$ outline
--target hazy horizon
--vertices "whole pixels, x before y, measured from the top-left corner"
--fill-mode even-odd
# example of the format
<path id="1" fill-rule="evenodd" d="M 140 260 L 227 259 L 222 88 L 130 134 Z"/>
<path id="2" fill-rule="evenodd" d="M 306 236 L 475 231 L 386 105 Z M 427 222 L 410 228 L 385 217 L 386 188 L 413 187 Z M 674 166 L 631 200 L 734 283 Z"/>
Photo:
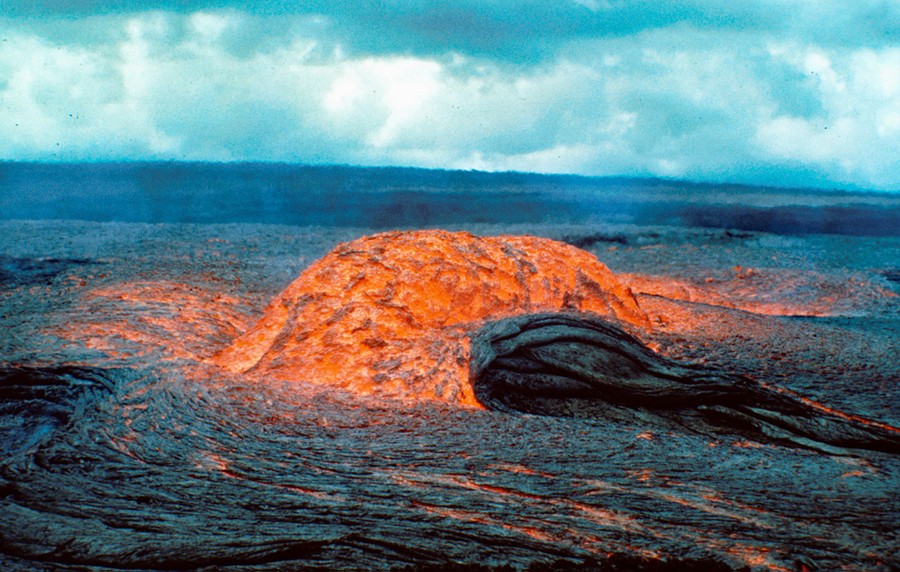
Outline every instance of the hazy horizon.
<path id="1" fill-rule="evenodd" d="M 230 160 L 196 159 L 116 158 L 69 160 L 39 159 L 0 159 L 0 166 L 31 166 L 64 167 L 117 166 L 129 167 L 150 166 L 163 166 L 282 167 L 290 169 L 326 170 L 330 169 L 366 171 L 389 170 L 431 173 L 464 174 L 481 175 L 493 177 L 516 176 L 590 182 L 628 181 L 650 184 L 673 184 L 707 189 L 742 188 L 754 190 L 781 192 L 801 192 L 856 195 L 872 195 L 890 199 L 895 194 L 900 193 L 900 187 L 883 189 L 852 186 L 825 186 L 743 182 L 732 180 L 708 180 L 649 174 L 644 175 L 612 174 L 594 175 L 571 172 L 548 172 L 517 170 L 494 170 L 479 168 L 434 167 L 402 164 L 388 165 L 341 163 L 319 163 L 266 159 L 234 159 Z"/>
<path id="2" fill-rule="evenodd" d="M 163 223 L 250 223 L 373 228 L 450 227 L 462 224 L 576 223 L 666 225 L 759 231 L 781 234 L 823 233 L 862 236 L 897 236 L 900 231 L 900 195 L 893 193 L 781 188 L 689 182 L 658 178 L 592 177 L 509 172 L 453 171 L 403 167 L 320 166 L 262 163 L 117 162 L 113 163 L 0 163 L 0 219 L 55 219 Z"/>
<path id="3" fill-rule="evenodd" d="M 386 169 L 416 171 L 435 173 L 484 175 L 489 176 L 518 176 L 577 181 L 595 181 L 599 183 L 621 180 L 643 183 L 681 185 L 703 189 L 743 189 L 789 193 L 833 194 L 859 196 L 868 195 L 890 199 L 900 194 L 900 188 L 869 188 L 850 185 L 844 186 L 822 186 L 797 184 L 759 183 L 725 180 L 708 180 L 658 175 L 624 175 L 614 174 L 594 175 L 564 172 L 546 172 L 515 170 L 493 170 L 473 168 L 432 167 L 412 165 L 373 165 L 342 163 L 315 163 L 265 159 L 249 160 L 245 159 L 235 160 L 131 159 L 108 158 L 87 160 L 61 160 L 43 159 L 21 160 L 0 159 L 0 167 L 22 165 L 45 166 L 154 166 L 177 165 L 191 166 L 266 166 L 299 169 L 343 169 L 364 171 Z"/>

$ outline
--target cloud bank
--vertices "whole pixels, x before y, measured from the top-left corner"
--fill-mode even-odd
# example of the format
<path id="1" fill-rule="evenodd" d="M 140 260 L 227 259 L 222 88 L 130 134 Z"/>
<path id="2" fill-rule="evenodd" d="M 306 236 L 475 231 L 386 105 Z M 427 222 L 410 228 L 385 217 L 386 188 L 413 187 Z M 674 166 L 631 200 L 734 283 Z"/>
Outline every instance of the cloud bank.
<path id="1" fill-rule="evenodd" d="M 265 2 L 257 6 L 225 2 L 39 1 L 5 4 L 0 26 L 0 158 L 10 160 L 251 160 L 673 177 L 709 181 L 900 190 L 900 10 L 894 2 L 794 3 L 777 0 L 725 8 L 719 2 L 698 1 L 671 8 L 668 3 L 579 0 L 567 3 L 462 1 L 457 3 L 359 2 Z"/>

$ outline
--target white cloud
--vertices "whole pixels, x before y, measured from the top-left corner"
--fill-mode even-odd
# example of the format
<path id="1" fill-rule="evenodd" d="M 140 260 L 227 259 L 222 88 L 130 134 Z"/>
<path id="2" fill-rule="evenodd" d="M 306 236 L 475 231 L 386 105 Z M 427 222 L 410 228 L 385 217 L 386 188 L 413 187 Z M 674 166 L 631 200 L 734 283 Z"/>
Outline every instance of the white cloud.
<path id="1" fill-rule="evenodd" d="M 382 164 L 616 175 L 662 175 L 707 180 L 737 180 L 775 184 L 805 176 L 865 187 L 898 188 L 900 180 L 900 48 L 825 48 L 810 43 L 777 42 L 765 35 L 734 32 L 705 32 L 683 25 L 623 37 L 580 40 L 559 51 L 558 57 L 524 67 L 450 51 L 442 56 L 358 53 L 323 39 L 328 19 L 302 18 L 277 40 L 247 42 L 262 20 L 236 11 L 204 11 L 182 15 L 162 12 L 106 17 L 70 27 L 104 25 L 111 31 L 95 42 L 64 42 L 32 29 L 7 33 L 0 47 L 0 159 L 148 159 L 265 160 Z"/>
<path id="2" fill-rule="evenodd" d="M 815 166 L 837 181 L 852 183 L 859 181 L 875 187 L 897 187 L 900 182 L 900 126 L 897 121 L 900 110 L 900 84 L 895 78 L 900 77 L 900 49 L 856 50 L 843 53 L 829 53 L 815 47 L 796 47 L 774 50 L 773 55 L 786 61 L 811 78 L 821 105 L 821 112 L 808 118 L 779 114 L 759 123 L 755 140 L 769 161 L 778 162 L 786 160 Z"/>
<path id="3" fill-rule="evenodd" d="M 454 162 L 452 166 L 458 169 L 470 169 L 496 171 L 531 171 L 547 173 L 576 173 L 584 170 L 585 166 L 595 162 L 597 157 L 602 151 L 598 146 L 581 144 L 569 145 L 560 144 L 552 147 L 514 155 L 499 155 L 485 156 L 479 152 L 474 152 L 469 156 Z"/>
<path id="4" fill-rule="evenodd" d="M 338 129 L 344 132 L 355 133 L 367 145 L 378 149 L 391 146 L 403 138 L 405 130 L 418 128 L 426 118 L 431 101 L 438 93 L 441 87 L 440 82 L 441 67 L 437 62 L 405 57 L 367 58 L 361 60 L 341 62 L 334 67 L 340 70 L 339 75 L 322 98 L 324 108 Z"/>
<path id="5" fill-rule="evenodd" d="M 189 20 L 192 28 L 197 34 L 200 40 L 205 43 L 211 43 L 217 41 L 227 29 L 233 25 L 235 16 L 231 14 L 227 14 L 206 12 L 196 12 L 190 16 Z"/>

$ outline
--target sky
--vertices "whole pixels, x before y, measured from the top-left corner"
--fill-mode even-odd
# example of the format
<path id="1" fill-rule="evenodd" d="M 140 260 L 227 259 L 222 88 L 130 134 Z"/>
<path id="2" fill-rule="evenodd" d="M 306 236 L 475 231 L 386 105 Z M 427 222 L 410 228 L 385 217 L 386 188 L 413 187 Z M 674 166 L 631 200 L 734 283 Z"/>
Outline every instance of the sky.
<path id="1" fill-rule="evenodd" d="M 853 0 L 662 1 L 654 0 L 462 0 L 451 2 L 405 0 L 263 0 L 249 3 L 224 0 L 0 0 L 0 160 L 59 161 L 161 160 L 293 162 L 307 164 L 393 165 L 435 168 L 673 178 L 699 181 L 900 191 L 900 0 Z"/>

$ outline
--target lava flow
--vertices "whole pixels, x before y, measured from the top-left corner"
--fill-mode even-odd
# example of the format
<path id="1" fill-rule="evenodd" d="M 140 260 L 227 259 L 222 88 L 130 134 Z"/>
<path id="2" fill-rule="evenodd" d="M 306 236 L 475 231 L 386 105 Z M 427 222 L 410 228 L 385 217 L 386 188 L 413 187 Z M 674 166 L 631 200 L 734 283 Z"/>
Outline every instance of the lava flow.
<path id="1" fill-rule="evenodd" d="M 586 312 L 645 327 L 649 321 L 629 289 L 621 284 L 609 269 L 586 251 L 551 240 L 526 236 L 479 237 L 469 234 L 434 230 L 377 234 L 341 245 L 310 267 L 267 306 L 261 321 L 212 360 L 228 370 L 284 380 L 300 380 L 342 387 L 359 393 L 404 398 L 431 398 L 478 406 L 470 380 L 470 334 L 486 321 L 539 312 Z"/>
<path id="2" fill-rule="evenodd" d="M 216 365 L 259 378 L 309 382 L 343 388 L 365 395 L 409 399 L 438 399 L 466 405 L 558 415 L 574 415 L 670 422 L 702 431 L 725 429 L 831 452 L 853 447 L 900 453 L 900 431 L 890 426 L 829 410 L 741 376 L 677 364 L 660 356 L 614 323 L 648 328 L 650 322 L 630 290 L 589 253 L 558 242 L 529 236 L 481 238 L 465 233 L 418 231 L 379 234 L 343 244 L 306 270 L 268 306 L 259 323 L 210 360 Z"/>
<path id="3" fill-rule="evenodd" d="M 652 569 L 676 569 L 678 559 L 757 569 L 886 570 L 897 569 L 896 526 L 900 434 L 895 428 L 805 400 L 796 391 L 896 425 L 896 299 L 876 288 L 897 289 L 868 274 L 823 264 L 823 253 L 874 251 L 853 267 L 882 268 L 896 246 L 834 237 L 801 238 L 789 264 L 766 265 L 775 251 L 756 238 L 730 238 L 724 251 L 719 233 L 635 229 L 601 257 L 617 270 L 658 275 L 613 274 L 591 254 L 560 242 L 530 237 L 485 238 L 439 231 L 382 234 L 360 239 L 357 230 L 245 225 L 131 225 L 63 222 L 0 223 L 0 312 L 0 525 L 0 569 L 187 569 L 214 568 L 391 570 L 418 567 L 547 567 L 556 557 L 579 561 L 631 554 Z M 532 230 L 568 237 L 569 227 Z M 19 246 L 21 236 L 31 236 L 39 246 Z M 793 318 L 764 313 L 845 317 Z M 507 224 L 477 231 L 508 233 Z M 736 260 L 760 270 L 731 269 Z"/>

